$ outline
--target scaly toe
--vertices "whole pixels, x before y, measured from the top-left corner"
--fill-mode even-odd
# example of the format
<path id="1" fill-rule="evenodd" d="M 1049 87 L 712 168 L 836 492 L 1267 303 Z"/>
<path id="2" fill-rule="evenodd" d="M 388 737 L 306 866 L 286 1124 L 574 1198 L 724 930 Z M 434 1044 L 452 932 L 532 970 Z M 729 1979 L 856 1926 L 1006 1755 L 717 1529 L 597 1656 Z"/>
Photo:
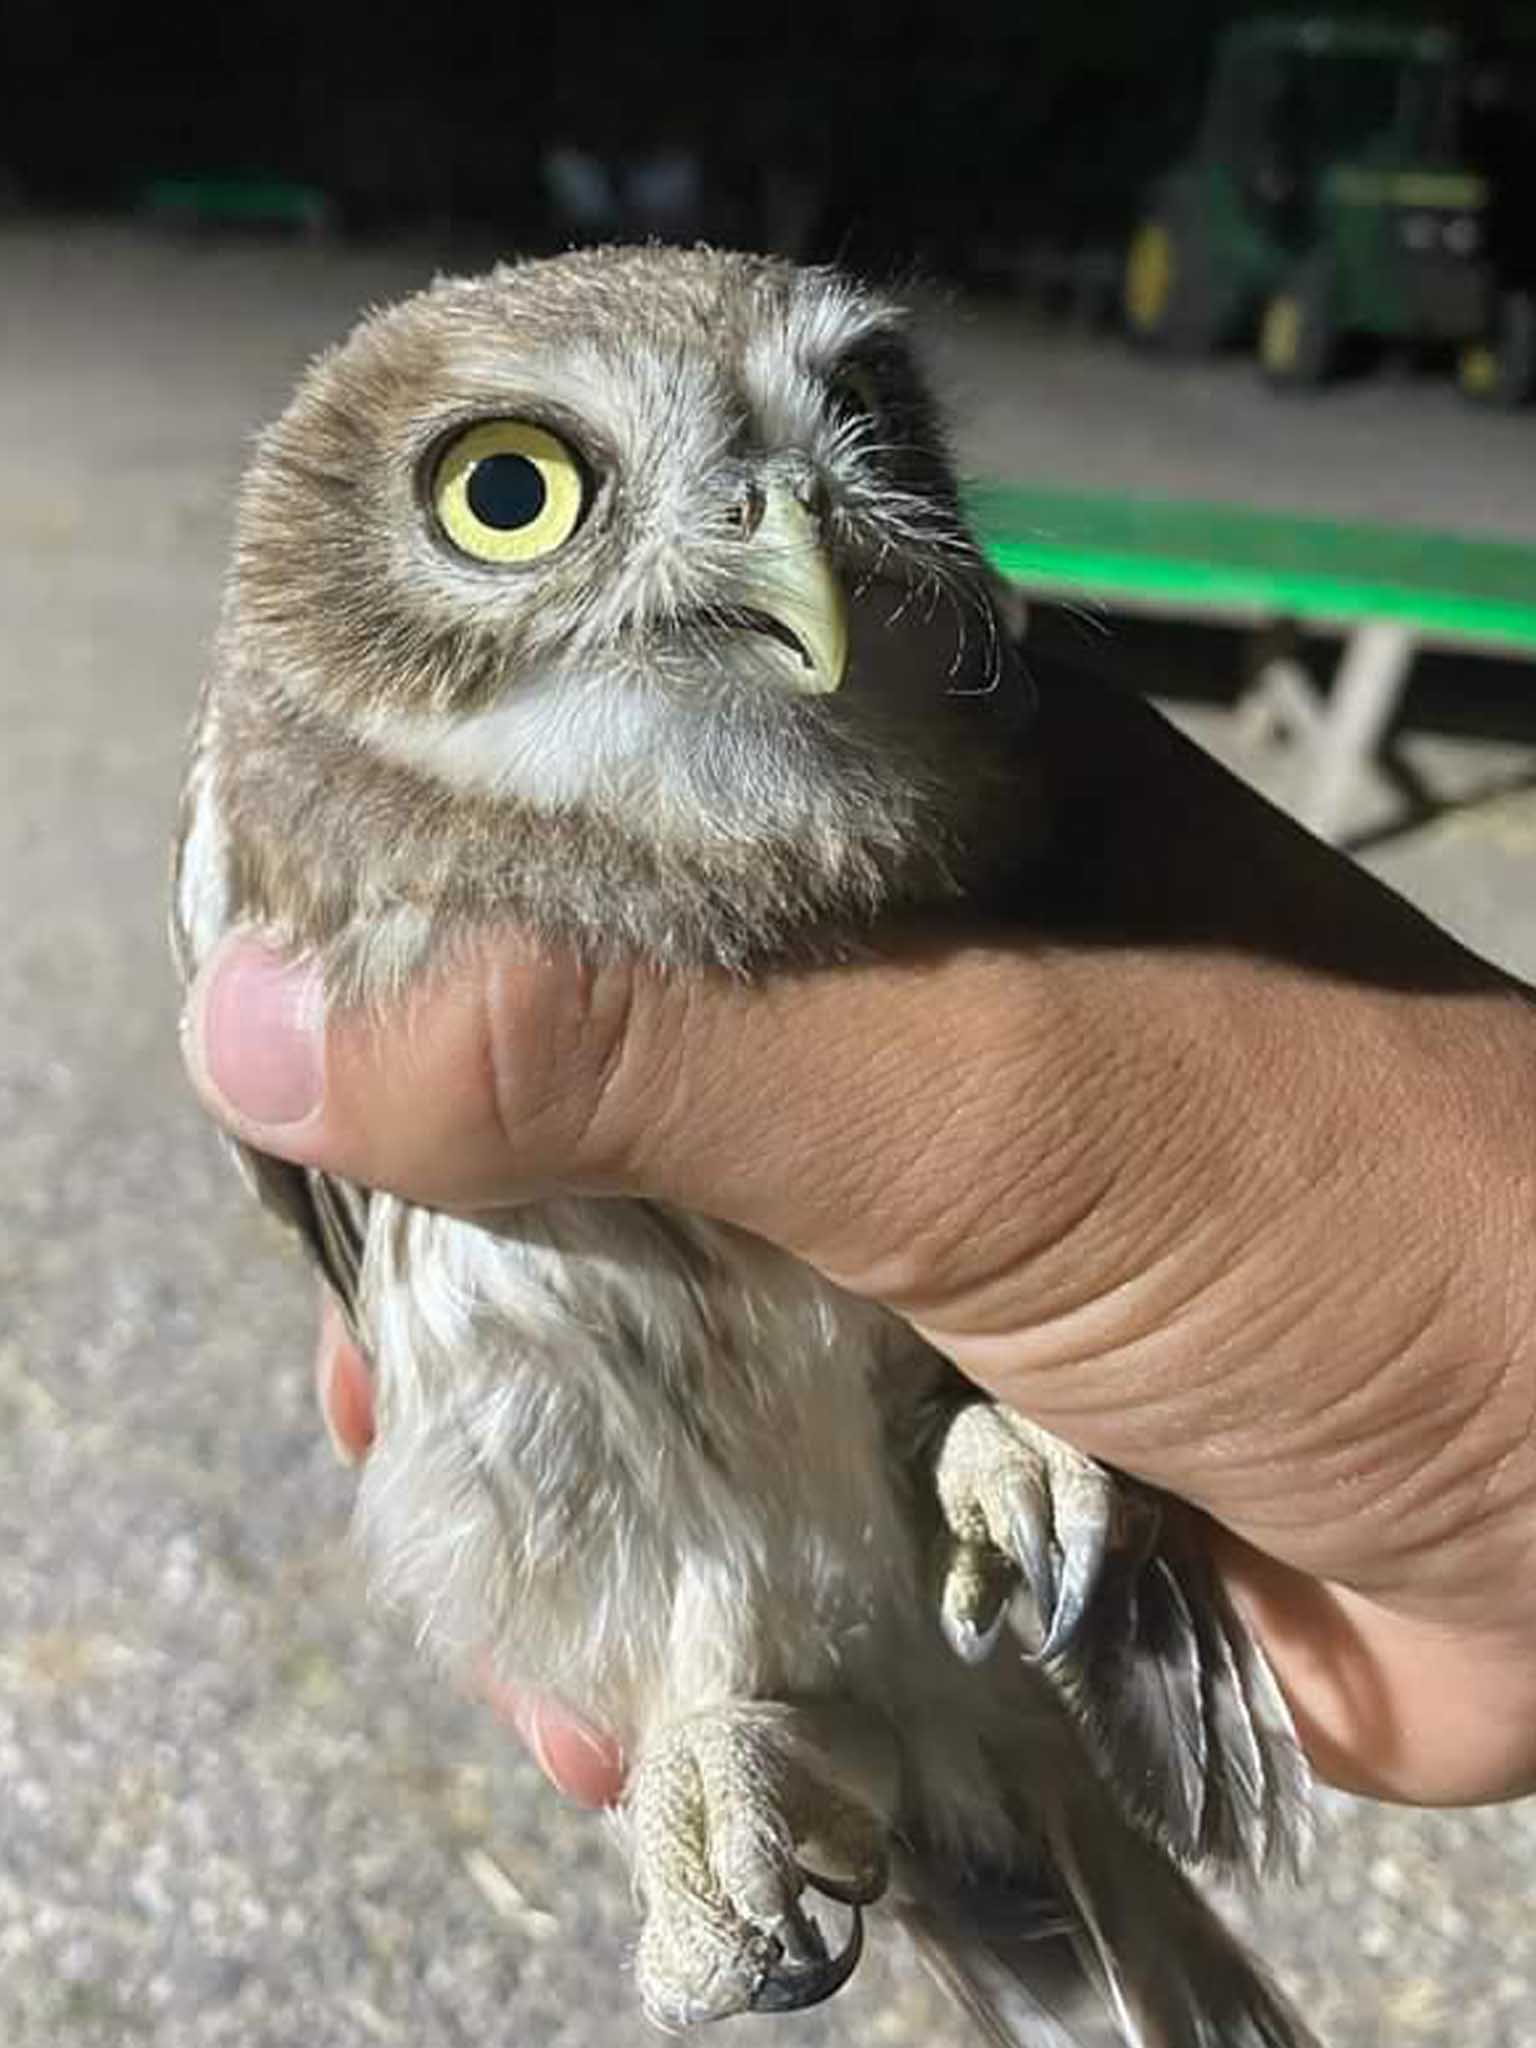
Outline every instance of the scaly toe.
<path id="1" fill-rule="evenodd" d="M 1027 1653 L 1041 1661 L 1062 1659 L 1084 1621 L 1111 1542 L 1117 1482 L 1110 1472 L 1024 1419 L 983 1401 L 970 1404 L 951 1419 L 934 1468 L 939 1500 L 954 1541 L 940 1600 L 940 1618 L 949 1642 L 964 1661 L 980 1662 L 993 1650 L 1010 1607 L 1013 1566 L 1034 1611 L 1036 1627 L 1027 1633 Z"/>
<path id="2" fill-rule="evenodd" d="M 952 1551 L 940 1596 L 940 1621 L 951 1647 L 962 1662 L 979 1665 L 990 1656 L 1002 1635 L 1017 1577 L 1015 1565 L 992 1544 L 958 1542 Z"/>

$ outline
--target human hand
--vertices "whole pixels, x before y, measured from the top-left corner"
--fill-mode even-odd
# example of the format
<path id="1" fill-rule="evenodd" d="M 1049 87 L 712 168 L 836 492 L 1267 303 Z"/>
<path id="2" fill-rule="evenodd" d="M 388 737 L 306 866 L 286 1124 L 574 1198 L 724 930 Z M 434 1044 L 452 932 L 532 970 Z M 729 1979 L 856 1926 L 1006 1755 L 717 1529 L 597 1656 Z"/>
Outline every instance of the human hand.
<path id="1" fill-rule="evenodd" d="M 475 1674 L 477 1690 L 498 1716 L 520 1737 L 544 1773 L 567 1797 L 586 1807 L 606 1807 L 615 1804 L 623 1792 L 624 1761 L 616 1745 L 558 1702 L 510 1687 L 484 1668 Z M 374 1436 L 373 1392 L 369 1365 L 350 1337 L 331 1297 L 322 1291 L 315 1361 L 316 1392 L 328 1433 L 338 1456 L 347 1464 L 357 1464 L 366 1456 Z"/>
<path id="2" fill-rule="evenodd" d="M 516 934 L 495 934 L 388 1022 L 321 1013 L 303 973 L 245 939 L 221 947 L 192 994 L 188 1057 L 209 1108 L 260 1149 L 458 1210 L 489 1209 L 558 1188 L 653 1195 L 755 1231 L 906 1317 L 969 1376 L 1077 1446 L 1194 1502 L 1213 1519 L 1217 1559 L 1261 1635 L 1318 1768 L 1363 1790 L 1431 1801 L 1498 1797 L 1536 1784 L 1536 1447 L 1536 1017 L 1527 998 L 1350 867 L 1303 837 L 1137 708 L 1054 679 L 1045 688 L 1038 745 L 1061 819 L 1053 865 L 1009 928 L 892 936 L 884 954 L 830 971 L 785 973 L 758 987 L 539 959 Z"/>

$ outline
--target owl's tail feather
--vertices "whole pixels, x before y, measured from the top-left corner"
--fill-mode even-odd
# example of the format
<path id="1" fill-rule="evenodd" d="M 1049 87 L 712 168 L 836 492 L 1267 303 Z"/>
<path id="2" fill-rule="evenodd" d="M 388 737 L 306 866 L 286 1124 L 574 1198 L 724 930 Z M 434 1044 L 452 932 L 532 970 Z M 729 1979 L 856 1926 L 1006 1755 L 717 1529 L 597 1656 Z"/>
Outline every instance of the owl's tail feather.
<path id="1" fill-rule="evenodd" d="M 923 1957 L 994 2048 L 1319 2048 L 1318 2039 L 1165 1854 L 1095 1801 L 1090 1811 L 1065 1814 L 1051 1835 L 1065 1912 L 1048 1920 L 1025 1888 L 974 1883 L 948 1890 L 923 1877 L 911 1880 L 899 1914 Z"/>
<path id="2" fill-rule="evenodd" d="M 1074 1943 L 1065 1932 L 985 1930 L 969 1921 L 965 1901 L 908 1901 L 897 1908 L 898 1917 L 926 1966 L 975 2024 L 989 2048 L 1123 2048 L 1124 2037 L 1103 2000 L 1087 1978 Z"/>

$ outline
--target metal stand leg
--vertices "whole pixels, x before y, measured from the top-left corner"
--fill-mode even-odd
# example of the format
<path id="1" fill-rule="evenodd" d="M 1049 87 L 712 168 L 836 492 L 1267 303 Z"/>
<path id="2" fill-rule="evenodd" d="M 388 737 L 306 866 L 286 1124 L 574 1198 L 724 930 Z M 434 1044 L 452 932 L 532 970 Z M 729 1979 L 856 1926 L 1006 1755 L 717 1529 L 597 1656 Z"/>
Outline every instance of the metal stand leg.
<path id="1" fill-rule="evenodd" d="M 1267 623 L 1250 637 L 1244 653 L 1244 685 L 1236 710 L 1236 736 L 1241 744 L 1259 748 L 1285 737 L 1311 734 L 1321 714 L 1319 695 L 1298 655 L 1298 631 L 1292 619 L 1277 619 Z"/>
<path id="2" fill-rule="evenodd" d="M 1355 628 L 1346 645 L 1331 693 L 1310 736 L 1312 755 L 1310 785 L 1301 807 L 1302 820 L 1322 838 L 1337 837 L 1360 771 L 1372 760 L 1402 699 L 1416 646 L 1412 629 L 1396 623 L 1372 622 Z"/>

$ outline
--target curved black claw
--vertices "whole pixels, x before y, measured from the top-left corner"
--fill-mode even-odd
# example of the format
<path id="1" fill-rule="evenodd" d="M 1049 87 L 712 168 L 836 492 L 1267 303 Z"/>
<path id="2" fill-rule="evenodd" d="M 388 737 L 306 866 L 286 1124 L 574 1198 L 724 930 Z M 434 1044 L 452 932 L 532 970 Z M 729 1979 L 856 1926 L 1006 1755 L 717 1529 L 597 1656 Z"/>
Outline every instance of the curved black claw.
<path id="1" fill-rule="evenodd" d="M 827 2000 L 846 1984 L 860 1960 L 863 1947 L 863 1915 L 857 1903 L 851 1903 L 851 1927 L 847 1942 L 839 1954 L 830 1955 L 815 1920 L 802 1916 L 805 1955 L 792 1961 L 786 1954 L 765 1971 L 752 1995 L 749 2008 L 754 2013 L 782 2013 L 807 2009 Z M 826 1886 L 829 1897 L 837 1895 L 833 1887 Z"/>
<path id="2" fill-rule="evenodd" d="M 1005 1586 L 997 1593 L 995 1610 L 985 1626 L 979 1627 L 971 1616 L 953 1614 L 947 1605 L 941 1605 L 940 1620 L 945 1637 L 956 1656 L 969 1665 L 980 1665 L 989 1659 L 1001 1638 L 1008 1619 L 1010 1607 L 1010 1589 Z"/>
<path id="3" fill-rule="evenodd" d="M 888 1886 L 890 1877 L 888 1860 L 883 1858 L 873 1863 L 864 1878 L 825 1876 L 801 1865 L 801 1873 L 807 1886 L 835 1902 L 853 1909 L 871 1904 L 882 1897 Z"/>
<path id="4" fill-rule="evenodd" d="M 1109 1550 L 1110 1516 L 1106 1502 L 1104 1514 L 1074 1526 L 1064 1552 L 1054 1611 L 1038 1655 L 1043 1662 L 1058 1658 L 1070 1647 L 1086 1617 Z"/>
<path id="5" fill-rule="evenodd" d="M 1022 1516 L 1014 1526 L 1014 1541 L 1027 1584 L 1037 1599 L 1043 1638 L 1031 1654 L 1038 1662 L 1056 1661 L 1066 1653 L 1084 1622 L 1109 1551 L 1112 1525 L 1111 1503 L 1106 1497 L 1058 1527 L 1054 1542 Z"/>
<path id="6" fill-rule="evenodd" d="M 1003 1632 L 1018 1579 L 1018 1562 L 989 1540 L 972 1537 L 958 1537 L 947 1547 L 937 1601 L 940 1625 L 953 1653 L 968 1665 L 984 1663 L 993 1652 Z"/>
<path id="7" fill-rule="evenodd" d="M 1097 1503 L 1089 1514 L 1079 1513 L 1068 1526 L 1065 1541 L 1060 1544 L 1061 1570 L 1057 1575 L 1053 1563 L 1050 1574 L 1053 1608 L 1043 1641 L 1031 1654 L 1038 1662 L 1057 1662 L 1070 1650 L 1090 1609 L 1111 1551 L 1115 1553 L 1122 1582 L 1135 1580 L 1154 1549 L 1162 1518 L 1155 1501 L 1143 1495 L 1123 1493 L 1117 1501 Z"/>
<path id="8" fill-rule="evenodd" d="M 1043 1524 L 1033 1514 L 1018 1514 L 1012 1522 L 1010 1552 L 1022 1571 L 1024 1582 L 1040 1619 L 1042 1647 L 1030 1654 L 1043 1655 L 1043 1644 L 1054 1632 L 1054 1619 L 1058 1606 L 1056 1561 L 1052 1542 Z"/>

